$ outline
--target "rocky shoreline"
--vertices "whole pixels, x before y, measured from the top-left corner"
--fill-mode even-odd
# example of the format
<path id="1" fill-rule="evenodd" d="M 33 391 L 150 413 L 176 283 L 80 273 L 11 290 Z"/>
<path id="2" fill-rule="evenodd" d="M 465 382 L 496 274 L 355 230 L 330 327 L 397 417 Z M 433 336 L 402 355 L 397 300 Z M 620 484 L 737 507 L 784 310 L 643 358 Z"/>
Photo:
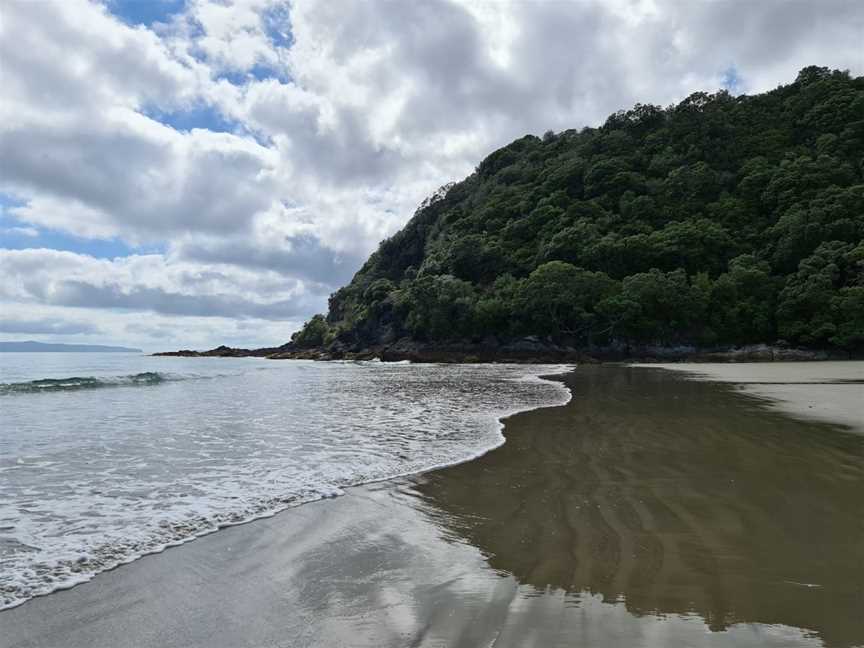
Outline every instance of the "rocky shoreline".
<path id="1" fill-rule="evenodd" d="M 282 346 L 253 349 L 232 348 L 223 345 L 207 351 L 183 350 L 152 354 L 157 356 L 192 357 L 262 357 L 270 359 L 341 360 L 380 360 L 386 362 L 472 363 L 478 362 L 525 363 L 593 363 L 626 361 L 647 362 L 748 362 L 846 360 L 856 358 L 852 354 L 834 349 L 805 349 L 763 344 L 738 347 L 703 348 L 685 345 L 675 346 L 639 346 L 619 345 L 581 349 L 556 344 L 550 341 L 532 336 L 501 344 L 496 340 L 486 340 L 482 342 L 457 342 L 435 345 L 404 339 L 391 344 L 362 348 L 324 347 L 302 348 L 290 342 Z"/>
<path id="2" fill-rule="evenodd" d="M 202 351 L 184 349 L 176 351 L 160 352 L 151 355 L 155 356 L 184 357 L 270 357 L 283 351 L 291 345 L 284 345 L 280 347 L 268 347 L 256 349 L 233 348 L 221 344 L 220 346 L 210 350 Z"/>

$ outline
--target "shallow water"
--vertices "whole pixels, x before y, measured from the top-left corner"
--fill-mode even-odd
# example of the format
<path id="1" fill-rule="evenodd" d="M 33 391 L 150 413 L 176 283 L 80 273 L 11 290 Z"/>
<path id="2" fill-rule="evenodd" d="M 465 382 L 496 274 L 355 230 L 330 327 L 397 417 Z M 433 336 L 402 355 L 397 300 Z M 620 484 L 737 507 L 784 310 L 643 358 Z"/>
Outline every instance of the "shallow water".
<path id="1" fill-rule="evenodd" d="M 582 366 L 563 379 L 574 395 L 568 405 L 521 413 L 505 420 L 506 443 L 473 461 L 419 475 L 348 489 L 346 496 L 292 508 L 273 517 L 223 531 L 99 576 L 90 583 L 0 613 L 0 647 L 62 646 L 69 648 L 155 648 L 167 645 L 226 648 L 350 646 L 376 648 L 430 647 L 709 648 L 848 648 L 864 645 L 864 515 L 864 438 L 839 427 L 798 420 L 775 411 L 727 385 L 692 381 L 664 370 Z"/>
<path id="2" fill-rule="evenodd" d="M 763 402 L 740 394 L 730 385 L 687 380 L 666 371 L 646 368 L 581 367 L 565 379 L 574 394 L 570 405 L 518 415 L 506 421 L 507 444 L 472 463 L 425 475 L 414 489 L 428 513 L 452 539 L 478 547 L 493 570 L 511 575 L 540 598 L 524 605 L 574 631 L 588 618 L 597 645 L 613 645 L 616 626 L 604 627 L 601 603 L 622 608 L 638 618 L 700 618 L 714 635 L 710 645 L 819 645 L 845 647 L 864 645 L 864 438 L 840 427 L 798 420 L 767 408 Z M 673 623 L 659 624 L 671 632 L 664 645 L 689 645 L 683 626 L 677 635 Z M 568 603 L 577 611 L 555 613 Z M 550 638 L 548 645 L 567 644 Z"/>
<path id="3" fill-rule="evenodd" d="M 116 565 L 233 524 L 268 515 L 292 505 L 341 494 L 346 486 L 407 474 L 472 458 L 502 443 L 498 417 L 519 410 L 567 401 L 568 393 L 561 385 L 538 380 L 535 375 L 561 370 L 550 366 L 450 366 L 367 363 L 279 362 L 255 359 L 159 358 L 126 354 L 42 354 L 0 354 L 0 609 L 53 590 L 74 585 Z"/>

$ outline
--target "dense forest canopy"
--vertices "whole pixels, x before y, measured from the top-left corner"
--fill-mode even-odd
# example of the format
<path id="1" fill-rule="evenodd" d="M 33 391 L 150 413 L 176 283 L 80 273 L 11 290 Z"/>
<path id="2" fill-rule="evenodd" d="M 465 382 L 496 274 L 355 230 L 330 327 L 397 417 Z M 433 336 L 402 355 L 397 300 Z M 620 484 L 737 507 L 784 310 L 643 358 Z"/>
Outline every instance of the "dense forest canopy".
<path id="1" fill-rule="evenodd" d="M 864 79 L 824 68 L 808 67 L 790 84 L 757 96 L 697 93 L 669 108 L 641 104 L 610 116 L 602 127 L 523 137 L 488 156 L 466 180 L 443 188 L 423 204 L 403 230 L 383 242 L 349 284 L 331 296 L 328 314 L 315 316 L 293 339 L 298 347 L 333 345 L 360 348 L 407 338 L 435 343 L 455 340 L 512 339 L 532 334 L 581 348 L 612 343 L 722 345 L 785 341 L 793 345 L 861 349 L 864 339 Z"/>

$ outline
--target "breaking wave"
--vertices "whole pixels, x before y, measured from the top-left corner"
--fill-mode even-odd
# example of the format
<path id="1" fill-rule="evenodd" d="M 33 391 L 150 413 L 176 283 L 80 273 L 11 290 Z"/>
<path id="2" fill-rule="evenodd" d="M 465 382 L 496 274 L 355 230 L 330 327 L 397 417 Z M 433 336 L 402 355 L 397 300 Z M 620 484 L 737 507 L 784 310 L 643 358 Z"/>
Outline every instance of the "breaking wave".
<path id="1" fill-rule="evenodd" d="M 196 360 L 193 372 L 176 374 L 153 371 L 101 377 L 74 377 L 2 384 L 4 393 L 74 390 L 65 398 L 8 397 L 2 405 L 5 434 L 0 434 L 0 612 L 30 599 L 79 584 L 106 570 L 227 527 L 271 515 L 289 507 L 341 495 L 347 487 L 421 472 L 473 459 L 504 443 L 502 419 L 517 412 L 567 403 L 571 392 L 561 383 L 540 378 L 568 370 L 562 365 L 422 365 L 375 363 L 245 363 L 219 364 Z M 177 380 L 177 389 L 87 391 L 99 387 L 152 385 Z"/>
<path id="2" fill-rule="evenodd" d="M 7 383 L 0 383 L 0 394 L 32 393 L 94 389 L 110 387 L 147 386 L 159 384 L 171 380 L 181 380 L 189 377 L 154 372 L 144 372 L 127 375 L 104 377 L 76 376 L 64 378 L 47 378 L 23 382 Z"/>

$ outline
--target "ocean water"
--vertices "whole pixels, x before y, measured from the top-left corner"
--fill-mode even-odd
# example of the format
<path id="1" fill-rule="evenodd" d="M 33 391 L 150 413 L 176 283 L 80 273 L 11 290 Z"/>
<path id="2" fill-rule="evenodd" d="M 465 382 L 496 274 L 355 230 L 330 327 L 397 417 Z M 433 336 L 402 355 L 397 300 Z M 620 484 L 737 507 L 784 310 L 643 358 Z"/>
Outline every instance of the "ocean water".
<path id="1" fill-rule="evenodd" d="M 402 363 L 273 361 L 250 358 L 160 358 L 134 354 L 0 353 L 0 609 L 88 580 L 101 571 L 225 527 L 267 516 L 291 506 L 341 494 L 346 487 L 469 460 L 503 443 L 500 419 L 517 411 L 566 403 L 570 394 L 563 385 L 539 378 L 566 370 L 556 365 L 415 365 Z"/>

